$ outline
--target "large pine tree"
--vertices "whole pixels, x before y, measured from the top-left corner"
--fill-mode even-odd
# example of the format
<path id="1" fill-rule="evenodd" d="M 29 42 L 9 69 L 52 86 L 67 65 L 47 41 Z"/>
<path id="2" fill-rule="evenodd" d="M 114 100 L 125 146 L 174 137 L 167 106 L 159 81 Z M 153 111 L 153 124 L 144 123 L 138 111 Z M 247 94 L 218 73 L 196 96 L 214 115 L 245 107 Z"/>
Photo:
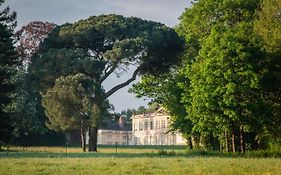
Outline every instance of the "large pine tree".
<path id="1" fill-rule="evenodd" d="M 12 80 L 17 71 L 16 66 L 18 61 L 15 49 L 13 45 L 13 32 L 16 25 L 16 12 L 10 12 L 10 8 L 6 7 L 4 10 L 0 11 L 0 76 L 0 132 L 0 146 L 2 142 L 3 143 L 8 142 L 14 130 L 11 115 L 5 110 L 8 104 L 11 102 L 10 95 L 16 88 L 16 86 Z M 0 8 L 3 4 L 5 0 L 0 0 Z"/>

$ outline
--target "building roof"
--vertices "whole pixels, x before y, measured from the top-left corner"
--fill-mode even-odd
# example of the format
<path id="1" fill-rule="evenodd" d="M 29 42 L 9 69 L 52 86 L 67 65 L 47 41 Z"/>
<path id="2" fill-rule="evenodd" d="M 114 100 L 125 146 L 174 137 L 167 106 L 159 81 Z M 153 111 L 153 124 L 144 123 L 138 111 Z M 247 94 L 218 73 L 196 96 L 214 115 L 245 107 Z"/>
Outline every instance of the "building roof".
<path id="1" fill-rule="evenodd" d="M 169 115 L 167 111 L 162 107 L 159 108 L 155 111 L 150 113 L 146 113 L 137 115 L 133 115 L 132 118 L 132 119 L 141 118 L 149 118 L 157 116 L 164 116 Z"/>
<path id="2" fill-rule="evenodd" d="M 110 119 L 105 119 L 102 123 L 100 127 L 98 128 L 101 130 L 106 130 L 121 131 L 132 131 L 132 126 L 127 124 L 127 125 L 125 124 L 124 126 L 120 125 L 118 121 L 116 122 L 117 121 L 113 121 Z"/>

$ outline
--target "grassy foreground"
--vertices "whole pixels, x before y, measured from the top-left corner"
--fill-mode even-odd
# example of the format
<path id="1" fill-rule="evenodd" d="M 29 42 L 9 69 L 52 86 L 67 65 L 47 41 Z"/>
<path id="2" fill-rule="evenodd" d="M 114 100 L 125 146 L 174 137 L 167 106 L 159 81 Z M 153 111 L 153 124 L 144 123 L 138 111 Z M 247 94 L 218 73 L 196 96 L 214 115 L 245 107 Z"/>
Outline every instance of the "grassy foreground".
<path id="1" fill-rule="evenodd" d="M 32 174 L 51 175 L 57 175 L 96 174 L 100 175 L 107 174 L 112 175 L 135 174 L 149 174 L 153 175 L 162 174 L 172 175 L 191 174 L 199 175 L 206 174 L 238 174 L 281 175 L 281 166 L 280 151 L 269 151 L 249 152 L 243 155 L 222 154 L 215 152 L 200 150 L 186 150 L 186 148 L 181 146 L 121 146 L 117 148 L 114 146 L 99 146 L 99 153 L 82 152 L 81 148 L 75 147 L 8 147 L 0 152 L 0 175 L 15 175 L 19 174 L 26 175 Z"/>
<path id="2" fill-rule="evenodd" d="M 15 175 L 19 174 L 23 175 L 38 174 L 44 175 L 53 174 L 61 175 L 92 174 L 108 174 L 112 175 L 135 174 L 171 174 L 175 175 L 188 174 L 196 175 L 207 174 L 253 174 L 276 175 L 281 174 L 281 159 L 261 159 L 239 158 L 205 158 L 201 157 L 193 158 L 180 158 L 170 157 L 158 158 L 154 157 L 146 158 L 129 158 L 107 157 L 101 157 L 99 158 L 96 157 L 92 158 L 22 158 L 18 159 L 12 158 L 0 158 L 0 175 Z"/>

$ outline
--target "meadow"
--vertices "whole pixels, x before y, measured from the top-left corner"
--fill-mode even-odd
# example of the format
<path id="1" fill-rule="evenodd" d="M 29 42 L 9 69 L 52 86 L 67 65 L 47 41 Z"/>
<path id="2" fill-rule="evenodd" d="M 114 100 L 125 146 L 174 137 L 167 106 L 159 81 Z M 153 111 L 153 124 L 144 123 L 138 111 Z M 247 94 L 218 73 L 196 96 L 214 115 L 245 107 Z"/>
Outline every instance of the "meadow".
<path id="1" fill-rule="evenodd" d="M 270 175 L 281 174 L 281 159 L 270 156 L 272 158 L 257 158 L 257 156 L 242 155 L 222 154 L 215 152 L 196 150 L 193 151 L 187 150 L 183 147 L 118 147 L 116 152 L 116 146 L 108 147 L 104 146 L 99 148 L 99 153 L 82 153 L 80 148 L 74 147 L 13 147 L 9 147 L 9 152 L 5 151 L 0 152 L 0 175 L 33 174 L 43 174 L 41 175 L 56 174 L 61 175 L 65 174 L 69 175 L 80 174 L 108 174 L 112 175 L 131 174 L 172 174 L 174 175 L 181 174 L 261 174 Z M 256 153 L 251 155 L 261 155 Z"/>

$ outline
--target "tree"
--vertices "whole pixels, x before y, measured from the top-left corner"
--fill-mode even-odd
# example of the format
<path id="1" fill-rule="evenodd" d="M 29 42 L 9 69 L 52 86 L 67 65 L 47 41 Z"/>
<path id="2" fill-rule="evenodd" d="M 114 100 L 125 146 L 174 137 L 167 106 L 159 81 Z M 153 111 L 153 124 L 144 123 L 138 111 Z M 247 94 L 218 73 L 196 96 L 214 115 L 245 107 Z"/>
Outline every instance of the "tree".
<path id="1" fill-rule="evenodd" d="M 240 132 L 243 133 L 245 128 L 254 127 L 261 127 L 257 119 L 265 114 L 256 112 L 258 108 L 265 109 L 265 105 L 263 104 L 260 96 L 259 81 L 260 76 L 255 69 L 255 63 L 251 60 L 257 60 L 262 59 L 262 54 L 259 55 L 259 48 L 252 47 L 250 43 L 252 33 L 248 33 L 249 24 L 241 23 L 235 27 L 227 28 L 221 26 L 214 28 L 202 48 L 196 62 L 192 66 L 192 71 L 188 75 L 192 83 L 190 87 L 190 94 L 189 98 L 191 106 L 187 106 L 188 112 L 198 130 L 220 134 L 225 130 L 232 132 L 232 137 L 233 153 L 236 149 L 235 143 L 236 131 L 241 128 Z M 245 150 L 244 146 L 240 148 L 242 152 Z M 244 145 L 243 137 L 241 141 Z M 220 132 L 219 128 L 223 128 Z"/>
<path id="2" fill-rule="evenodd" d="M 46 115 L 48 116 L 49 120 L 47 124 L 48 127 L 55 130 L 69 131 L 74 130 L 80 130 L 81 136 L 81 140 L 83 151 L 86 151 L 86 132 L 91 122 L 92 115 L 95 115 L 95 108 L 91 94 L 94 94 L 99 88 L 95 86 L 95 83 L 88 77 L 82 74 L 77 74 L 71 75 L 65 77 L 61 77 L 57 79 L 54 87 L 48 90 L 44 96 L 42 101 L 44 106 L 46 110 Z"/>
<path id="3" fill-rule="evenodd" d="M 194 129 L 202 133 L 210 133 L 221 138 L 224 132 L 228 135 L 228 131 L 232 132 L 232 140 L 233 152 L 236 151 L 235 141 L 236 137 L 236 133 L 240 126 L 233 126 L 234 124 L 243 125 L 249 124 L 254 127 L 254 120 L 252 120 L 254 115 L 254 107 L 263 105 L 259 96 L 254 94 L 258 92 L 257 87 L 259 86 L 262 70 L 258 65 L 262 63 L 263 54 L 258 45 L 252 43 L 260 43 L 253 34 L 253 21 L 256 10 L 260 2 L 256 1 L 230 1 L 232 0 L 218 1 L 208 0 L 197 2 L 181 16 L 181 22 L 178 28 L 179 33 L 186 38 L 188 50 L 193 51 L 190 58 L 190 63 L 186 70 L 186 78 L 191 82 L 189 86 L 183 86 L 186 93 L 182 96 L 189 115 L 188 116 L 194 124 Z M 228 138 L 224 140 L 228 146 Z M 244 131 L 241 130 L 241 138 Z M 245 149 L 241 147 L 242 152 Z"/>
<path id="4" fill-rule="evenodd" d="M 13 127 L 13 136 L 17 137 L 13 141 L 20 145 L 18 141 L 19 137 L 27 137 L 31 134 L 38 133 L 42 133 L 46 132 L 46 127 L 44 127 L 44 115 L 42 116 L 41 98 L 34 92 L 31 84 L 30 75 L 26 70 L 31 57 L 38 49 L 39 45 L 47 35 L 47 32 L 51 30 L 49 28 L 45 29 L 44 26 L 50 25 L 48 23 L 34 22 L 28 25 L 23 27 L 13 35 L 13 45 L 17 47 L 15 49 L 17 57 L 17 64 L 13 66 L 15 70 L 12 77 L 9 81 L 10 84 L 14 84 L 14 88 L 13 93 L 9 93 L 10 103 L 6 106 L 5 110 L 10 116 Z M 11 136 L 10 138 L 15 138 Z"/>
<path id="5" fill-rule="evenodd" d="M 230 69 L 228 74 L 235 74 L 240 71 L 232 70 L 233 62 L 237 61 L 243 68 L 240 68 L 246 73 L 244 79 L 239 75 L 240 81 L 233 80 L 237 83 L 248 78 L 247 82 L 254 81 L 257 73 L 256 66 L 252 71 L 248 66 L 255 63 L 251 62 L 253 58 L 257 57 L 258 63 L 260 51 L 253 55 L 252 50 L 258 50 L 255 46 L 251 47 L 253 40 L 247 40 L 251 35 L 254 15 L 258 5 L 258 1 L 245 1 L 241 0 L 237 1 L 227 0 L 223 1 L 207 0 L 200 0 L 194 1 L 193 6 L 185 11 L 180 18 L 181 21 L 176 30 L 181 36 L 185 38 L 186 43 L 185 52 L 182 58 L 184 66 L 178 69 L 182 73 L 172 72 L 165 77 L 161 77 L 158 79 L 154 77 L 146 79 L 142 82 L 141 92 L 151 97 L 169 99 L 165 104 L 170 104 L 170 110 L 179 108 L 183 110 L 177 110 L 182 112 L 176 115 L 175 122 L 182 131 L 186 133 L 199 133 L 204 136 L 213 136 L 220 137 L 221 133 L 224 133 L 222 127 L 229 128 L 226 122 L 218 122 L 219 119 L 227 120 L 225 114 L 227 109 L 219 108 L 221 104 L 226 103 L 231 106 L 236 110 L 238 106 L 233 104 L 231 100 L 238 102 L 229 96 L 231 93 L 225 91 L 229 95 L 223 94 L 215 95 L 217 88 L 225 88 L 224 85 L 233 78 L 238 80 L 235 75 L 224 78 L 225 73 L 221 72 Z M 233 44 L 242 50 L 237 50 L 228 44 Z M 244 30 L 248 26 L 249 33 Z M 247 88 L 239 87 L 247 92 Z M 225 99 L 222 99 L 220 95 L 225 95 Z M 234 29 L 240 31 L 235 34 Z M 248 83 L 248 88 L 253 87 Z M 235 58 L 235 56 L 241 56 L 241 58 Z M 220 59 L 224 59 L 220 65 Z M 230 86 L 228 90 L 234 90 Z M 243 40 L 242 36 L 248 38 Z M 217 37 L 222 34 L 224 37 Z M 246 58 L 243 54 L 247 54 Z"/>
<path id="6" fill-rule="evenodd" d="M 16 32 L 17 40 L 17 51 L 19 54 L 22 60 L 21 60 L 26 67 L 30 64 L 31 58 L 33 54 L 37 51 L 38 51 L 40 45 L 56 25 L 48 22 L 34 21 L 35 22 L 31 22 L 28 24 L 23 26 L 20 30 Z"/>
<path id="7" fill-rule="evenodd" d="M 165 77 L 146 77 L 142 79 L 141 83 L 134 87 L 134 92 L 141 96 L 148 96 L 155 99 L 164 101 L 171 112 L 173 107 L 185 115 L 176 114 L 175 121 L 184 133 L 192 133 L 192 132 L 218 137 L 228 151 L 228 132 L 232 132 L 232 139 L 233 151 L 236 151 L 236 137 L 235 133 L 240 132 L 240 140 L 241 144 L 240 151 L 244 152 L 245 148 L 244 131 L 260 133 L 265 131 L 260 128 L 269 127 L 264 122 L 272 118 L 276 123 L 281 123 L 274 117 L 265 117 L 275 115 L 270 114 L 266 102 L 269 99 L 263 99 L 263 90 L 261 87 L 264 76 L 265 67 L 261 66 L 267 64 L 264 60 L 266 53 L 262 50 L 261 41 L 253 32 L 253 25 L 255 13 L 259 5 L 259 1 L 230 1 L 226 0 L 222 2 L 210 0 L 205 1 L 197 1 L 180 17 L 181 22 L 177 28 L 177 32 L 186 40 L 185 52 L 182 58 L 184 66 L 178 70 L 182 73 L 171 72 Z M 186 130 L 183 128 L 192 128 L 192 131 Z M 239 125 L 233 127 L 234 123 Z M 174 79 L 170 77 L 179 77 Z M 164 99 L 168 99 L 166 103 Z M 225 141 L 223 138 L 225 133 Z"/>
<path id="8" fill-rule="evenodd" d="M 167 73 L 157 76 L 151 75 L 143 76 L 140 82 L 134 85 L 129 91 L 135 93 L 139 97 L 148 97 L 151 99 L 151 103 L 156 103 L 159 105 L 164 107 L 171 115 L 171 129 L 170 127 L 171 132 L 175 131 L 179 131 L 189 142 L 190 149 L 193 148 L 191 140 L 192 132 L 192 125 L 191 121 L 187 118 L 187 114 L 184 105 L 181 100 L 182 93 L 183 93 L 180 82 L 184 81 L 181 72 L 181 68 L 180 66 Z"/>
<path id="9" fill-rule="evenodd" d="M 279 0 L 262 0 L 261 5 L 261 9 L 257 12 L 257 16 L 258 18 L 255 22 L 255 30 L 263 39 L 265 43 L 266 49 L 271 52 L 273 52 L 277 50 L 281 51 L 281 1 Z"/>
<path id="10" fill-rule="evenodd" d="M 264 72 L 263 76 L 261 80 L 261 86 L 263 89 L 263 97 L 265 101 L 270 112 L 268 116 L 264 122 L 265 126 L 265 132 L 270 133 L 266 135 L 272 138 L 271 139 L 280 141 L 281 136 L 280 134 L 281 129 L 280 125 L 281 121 L 279 115 L 281 111 L 281 74 L 280 69 L 281 63 L 280 59 L 281 53 L 281 0 L 262 0 L 260 8 L 257 12 L 256 20 L 254 24 L 254 31 L 257 35 L 261 37 L 262 41 L 263 41 L 261 45 L 266 52 L 266 57 L 264 58 L 264 62 L 263 66 Z"/>
<path id="11" fill-rule="evenodd" d="M 182 49 L 182 41 L 175 32 L 175 31 L 161 24 L 132 17 L 127 18 L 117 15 L 102 15 L 91 17 L 85 20 L 81 20 L 73 24 L 67 24 L 56 27 L 40 47 L 39 51 L 32 59 L 32 63 L 30 69 L 38 83 L 37 89 L 43 94 L 47 92 L 49 88 L 52 88 L 56 79 L 60 77 L 77 73 L 81 73 L 91 78 L 99 86 L 101 90 L 93 94 L 94 102 L 96 113 L 92 116 L 89 131 L 90 140 L 89 151 L 97 151 L 96 145 L 97 141 L 97 130 L 99 126 L 106 109 L 102 107 L 107 98 L 113 94 L 118 90 L 126 86 L 136 79 L 137 75 L 162 73 L 168 71 L 171 66 L 177 63 L 179 59 L 177 55 Z M 115 73 L 118 77 L 133 66 L 136 69 L 128 80 L 113 87 L 109 91 L 104 92 L 102 84 L 110 75 Z"/>
<path id="12" fill-rule="evenodd" d="M 17 71 L 16 67 L 18 64 L 18 58 L 15 49 L 13 45 L 13 31 L 16 25 L 16 13 L 14 12 L 10 13 L 10 9 L 11 8 L 7 7 L 2 11 L 0 13 L 0 70 L 0 110 L 0 117 L 1 115 L 0 124 L 0 146 L 2 143 L 6 143 L 10 141 L 12 137 L 14 129 L 13 123 L 15 122 L 7 109 L 7 105 L 9 105 L 11 101 L 11 95 L 15 90 L 17 85 L 13 82 L 13 78 Z M 0 5 L 1 7 L 5 0 L 0 0 Z"/>
<path id="13" fill-rule="evenodd" d="M 35 132 L 42 131 L 41 127 L 42 127 L 39 116 L 39 112 L 36 105 L 38 104 L 37 99 L 30 95 L 30 86 L 28 83 L 28 76 L 22 66 L 18 66 L 17 69 L 17 74 L 13 77 L 13 82 L 17 84 L 17 87 L 14 92 L 10 95 L 11 99 L 11 103 L 7 106 L 6 110 L 9 111 L 9 112 L 12 117 L 14 123 L 13 125 L 15 129 L 14 130 L 14 135 L 18 137 L 22 135 L 28 135 L 31 133 Z"/>
<path id="14" fill-rule="evenodd" d="M 258 22 L 265 18 L 259 17 L 264 13 L 258 12 L 258 21 L 255 21 L 256 17 L 256 13 L 260 6 L 260 1 L 233 1 L 229 0 L 219 1 L 207 0 L 203 1 L 199 0 L 181 16 L 181 22 L 177 29 L 178 33 L 186 39 L 186 50 L 185 57 L 187 63 L 185 71 L 185 76 L 187 84 L 182 85 L 184 92 L 182 98 L 187 110 L 188 116 L 194 124 L 194 129 L 202 133 L 211 133 L 223 140 L 223 130 L 225 130 L 225 139 L 226 147 L 228 147 L 228 132 L 232 132 L 232 140 L 233 152 L 238 148 L 234 145 L 239 141 L 236 138 L 240 137 L 241 146 L 239 151 L 243 152 L 245 142 L 244 138 L 245 130 L 252 137 L 260 139 L 266 135 L 272 129 L 268 122 L 274 123 L 275 134 L 279 127 L 275 123 L 280 124 L 280 121 L 276 115 L 280 109 L 279 90 L 280 77 L 279 60 L 275 50 L 274 54 L 270 53 L 268 48 L 269 44 L 264 47 L 262 43 L 266 41 L 261 31 L 258 37 L 259 28 L 266 23 L 265 29 L 273 28 L 278 29 L 278 10 L 267 10 L 275 14 L 268 18 L 274 19 L 274 25 L 270 22 Z M 278 30 L 274 34 L 274 38 L 278 38 Z M 239 124 L 232 128 L 233 124 Z M 266 27 L 271 24 L 271 27 Z"/>

